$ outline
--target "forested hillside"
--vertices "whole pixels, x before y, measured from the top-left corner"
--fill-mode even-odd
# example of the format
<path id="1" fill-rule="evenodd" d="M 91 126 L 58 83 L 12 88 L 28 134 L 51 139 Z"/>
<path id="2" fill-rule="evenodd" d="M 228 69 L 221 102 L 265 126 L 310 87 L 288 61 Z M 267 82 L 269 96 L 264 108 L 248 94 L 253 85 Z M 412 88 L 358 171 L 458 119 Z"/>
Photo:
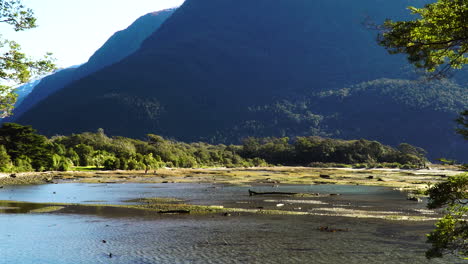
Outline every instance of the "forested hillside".
<path id="1" fill-rule="evenodd" d="M 412 73 L 404 57 L 390 55 L 376 43 L 377 32 L 366 27 L 365 22 L 370 20 L 379 23 L 388 17 L 404 19 L 405 6 L 421 4 L 425 1 L 384 1 L 366 0 L 358 1 L 336 0 L 319 1 L 299 0 L 258 0 L 254 1 L 216 0 L 187 0 L 134 54 L 115 64 L 70 85 L 52 96 L 16 121 L 25 124 L 31 124 L 46 135 L 68 134 L 104 128 L 109 134 L 136 137 L 151 133 L 186 141 L 204 141 L 216 143 L 239 143 L 241 139 L 250 136 L 262 137 L 275 136 L 329 136 L 346 139 L 361 138 L 377 139 L 387 144 L 406 142 L 427 149 L 431 158 L 447 157 L 462 160 L 468 157 L 466 146 L 453 131 L 455 114 L 466 107 L 466 86 L 451 82 L 435 84 L 407 81 L 419 79 L 417 75 Z"/>

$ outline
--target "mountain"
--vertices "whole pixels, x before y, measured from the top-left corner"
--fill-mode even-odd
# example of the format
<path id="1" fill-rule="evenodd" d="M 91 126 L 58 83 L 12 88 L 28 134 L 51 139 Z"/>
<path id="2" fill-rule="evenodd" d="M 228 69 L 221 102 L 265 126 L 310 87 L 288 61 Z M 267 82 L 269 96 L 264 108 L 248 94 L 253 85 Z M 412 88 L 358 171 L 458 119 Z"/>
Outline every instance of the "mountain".
<path id="1" fill-rule="evenodd" d="M 413 73 L 403 56 L 391 56 L 376 44 L 376 32 L 367 28 L 363 22 L 371 20 L 378 24 L 386 18 L 405 19 L 407 5 L 424 4 L 424 1 L 404 0 L 389 1 L 379 0 L 350 1 L 346 0 L 254 0 L 187 0 L 159 29 L 146 40 L 136 52 L 119 62 L 77 81 L 51 96 L 18 120 L 21 124 L 31 124 L 44 134 L 68 134 L 104 128 L 107 134 L 137 137 L 152 133 L 187 141 L 205 140 L 211 142 L 234 143 L 247 136 L 272 136 L 327 135 L 344 138 L 366 137 L 370 139 L 379 139 L 388 145 L 405 141 L 427 149 L 432 157 L 468 157 L 467 149 L 452 132 L 455 113 L 467 105 L 466 97 L 456 95 L 466 93 L 466 85 L 451 83 L 458 91 L 445 90 L 444 85 L 432 85 L 433 96 L 426 96 L 428 85 L 414 80 L 419 76 Z M 407 98 L 422 98 L 415 104 L 399 96 L 409 87 L 413 87 Z M 454 103 L 442 99 L 446 93 Z M 439 99 L 437 105 L 430 103 L 434 99 Z M 336 96 L 344 92 L 346 97 Z"/>
<path id="2" fill-rule="evenodd" d="M 142 42 L 156 30 L 157 30 L 166 19 L 171 16 L 175 9 L 169 9 L 147 14 L 138 19 L 126 29 L 117 32 L 107 40 L 105 44 L 91 56 L 88 62 L 78 67 L 71 67 L 57 72 L 42 79 L 40 83 L 35 88 L 14 111 L 14 115 L 6 121 L 14 121 L 20 116 L 32 107 L 52 94 L 69 84 L 114 63 L 119 61 L 136 51 L 140 46 Z"/>
<path id="3" fill-rule="evenodd" d="M 22 102 L 33 90 L 41 80 L 42 79 L 36 79 L 22 85 L 16 88 L 15 88 L 14 92 L 18 95 L 15 107 L 18 107 Z"/>

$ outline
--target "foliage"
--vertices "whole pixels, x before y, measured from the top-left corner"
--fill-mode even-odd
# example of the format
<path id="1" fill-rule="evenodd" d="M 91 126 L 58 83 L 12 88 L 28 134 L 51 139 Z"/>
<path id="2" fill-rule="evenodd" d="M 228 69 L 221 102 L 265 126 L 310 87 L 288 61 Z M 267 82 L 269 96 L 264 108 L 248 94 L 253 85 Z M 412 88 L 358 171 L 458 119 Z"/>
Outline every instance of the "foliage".
<path id="1" fill-rule="evenodd" d="M 391 54 L 403 53 L 408 55 L 408 60 L 418 68 L 422 68 L 430 72 L 435 72 L 442 75 L 450 69 L 461 69 L 463 65 L 468 63 L 468 30 L 466 18 L 468 17 L 468 5 L 466 0 L 438 0 L 437 2 L 425 5 L 424 8 L 409 7 L 411 13 L 418 16 L 417 19 L 406 21 L 397 21 L 387 20 L 382 27 L 383 31 L 380 36 L 379 42 L 382 46 L 386 47 Z"/>
<path id="2" fill-rule="evenodd" d="M 419 16 L 417 19 L 406 21 L 395 21 L 387 20 L 382 27 L 383 31 L 380 36 L 379 43 L 388 49 L 391 54 L 403 53 L 408 55 L 408 60 L 417 67 L 430 72 L 432 76 L 437 78 L 444 77 L 450 69 L 461 69 L 468 61 L 468 2 L 464 0 L 439 0 L 422 8 L 409 7 L 412 13 Z M 432 244 L 432 248 L 426 253 L 427 258 L 441 257 L 446 253 L 453 253 L 468 257 L 467 241 L 468 237 L 468 228 L 466 216 L 468 210 L 467 205 L 468 174 L 452 177 L 446 182 L 440 183 L 429 190 L 430 198 L 428 208 L 447 207 L 447 214 L 438 222 L 435 230 L 428 235 L 428 242 Z M 466 115 L 467 117 L 468 113 L 466 109 L 457 120 L 459 124 L 458 133 L 468 140 Z M 449 160 L 443 159 L 444 162 Z"/>
<path id="3" fill-rule="evenodd" d="M 295 165 L 321 164 L 326 163 L 354 164 L 365 163 L 362 166 L 367 168 L 367 164 L 373 164 L 382 163 L 381 166 L 395 162 L 402 164 L 406 164 L 410 167 L 420 168 L 425 167 L 425 152 L 421 149 L 405 143 L 399 145 L 397 149 L 383 145 L 378 142 L 365 140 L 364 139 L 347 141 L 343 140 L 338 140 L 313 136 L 314 137 L 297 137 L 291 144 L 289 138 L 248 138 L 243 141 L 242 149 L 240 151 L 241 156 L 249 158 L 259 157 L 272 164 Z"/>
<path id="4" fill-rule="evenodd" d="M 49 168 L 51 165 L 52 159 L 52 153 L 50 146 L 46 137 L 36 134 L 36 132 L 31 126 L 23 126 L 12 123 L 4 123 L 0 129 L 0 145 L 2 145 L 6 148 L 7 152 L 11 159 L 22 164 L 29 162 L 30 164 L 35 170 L 40 171 Z"/>
<path id="5" fill-rule="evenodd" d="M 16 99 L 16 94 L 12 93 L 11 84 L 26 83 L 33 75 L 39 75 L 54 69 L 55 67 L 51 60 L 51 53 L 45 55 L 44 59 L 35 61 L 29 58 L 22 52 L 19 44 L 13 41 L 0 38 L 0 117 L 7 117 L 11 112 Z M 22 5 L 21 0 L 0 0 L 0 23 L 5 23 L 13 27 L 15 31 L 21 31 L 36 27 L 36 19 L 32 10 Z"/>
<path id="6" fill-rule="evenodd" d="M 468 226 L 467 217 L 468 209 L 466 205 L 468 197 L 468 173 L 456 176 L 452 176 L 445 182 L 439 183 L 428 190 L 429 198 L 428 208 L 435 208 L 446 207 L 447 214 L 436 224 L 436 229 L 428 235 L 427 242 L 432 244 L 432 248 L 425 253 L 428 258 L 441 257 L 447 253 L 457 254 L 468 258 L 468 246 L 467 242 L 468 236 Z"/>
<path id="7" fill-rule="evenodd" d="M 401 145 L 399 150 L 379 143 L 375 141 L 359 140 L 347 141 L 316 137 L 299 137 L 292 140 L 286 137 L 280 138 L 245 138 L 243 145 L 212 145 L 200 142 L 192 143 L 187 143 L 169 140 L 155 134 L 148 134 L 145 141 L 121 137 L 108 137 L 101 128 L 95 133 L 88 132 L 66 136 L 55 136 L 50 139 L 37 134 L 30 126 L 23 126 L 11 123 L 4 123 L 0 131 L 0 156 L 6 157 L 0 167 L 11 171 L 52 170 L 62 171 L 71 169 L 75 166 L 86 167 L 94 166 L 98 168 L 109 170 L 143 170 L 147 173 L 162 167 L 180 167 L 184 168 L 201 167 L 245 167 L 277 165 L 301 165 L 333 163 L 346 167 L 356 163 L 366 163 L 368 167 L 382 166 L 397 163 L 401 166 L 405 165 L 414 168 L 425 167 L 424 153 L 421 149 L 405 144 Z M 8 162 L 9 158 L 14 163 Z"/>
<path id="8" fill-rule="evenodd" d="M 10 157 L 7 152 L 4 146 L 2 145 L 0 145 L 0 172 L 4 172 L 10 170 L 12 163 Z"/>

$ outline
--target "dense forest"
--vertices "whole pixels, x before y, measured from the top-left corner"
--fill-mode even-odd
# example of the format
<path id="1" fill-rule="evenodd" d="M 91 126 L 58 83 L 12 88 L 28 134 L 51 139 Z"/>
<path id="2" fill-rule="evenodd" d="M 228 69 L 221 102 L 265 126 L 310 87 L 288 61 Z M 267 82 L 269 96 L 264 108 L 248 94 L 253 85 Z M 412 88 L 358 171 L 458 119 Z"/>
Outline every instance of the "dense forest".
<path id="1" fill-rule="evenodd" d="M 101 128 L 95 133 L 89 132 L 67 136 L 55 136 L 50 138 L 37 134 L 33 128 L 12 123 L 4 123 L 0 129 L 0 172 L 56 171 L 63 171 L 72 170 L 78 167 L 93 167 L 97 169 L 114 170 L 151 170 L 164 167 L 181 167 L 185 168 L 214 166 L 233 167 L 244 167 L 282 165 L 365 167 L 394 167 L 417 168 L 424 167 L 426 162 L 424 150 L 404 143 L 399 145 L 396 149 L 374 141 L 360 140 L 347 141 L 316 137 L 298 137 L 292 140 L 286 137 L 282 138 L 245 138 L 242 145 L 212 145 L 200 142 L 190 144 L 167 139 L 157 135 L 149 134 L 144 141 L 122 137 L 108 137 Z"/>

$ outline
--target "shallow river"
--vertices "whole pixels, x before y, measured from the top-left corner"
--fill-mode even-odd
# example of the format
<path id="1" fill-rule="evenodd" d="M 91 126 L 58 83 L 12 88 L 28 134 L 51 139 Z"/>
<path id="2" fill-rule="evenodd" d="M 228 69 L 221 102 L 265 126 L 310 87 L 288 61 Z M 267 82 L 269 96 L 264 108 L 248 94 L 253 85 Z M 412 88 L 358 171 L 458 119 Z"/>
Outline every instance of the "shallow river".
<path id="1" fill-rule="evenodd" d="M 413 222 L 312 215 L 301 216 L 244 214 L 227 217 L 217 214 L 201 216 L 167 216 L 149 215 L 136 217 L 121 212 L 117 214 L 69 214 L 59 213 L 37 214 L 12 213 L 7 210 L 0 210 L 0 263 L 42 264 L 107 263 L 350 263 L 464 263 L 454 257 L 427 261 L 423 255 L 428 246 L 425 242 L 425 236 L 433 227 L 434 221 Z M 405 194 L 386 188 L 377 187 L 324 185 L 284 186 L 273 188 L 269 186 L 250 188 L 256 191 L 281 191 L 319 193 L 336 193 L 341 195 L 314 199 L 318 204 L 287 202 L 270 197 L 248 197 L 248 187 L 225 187 L 213 185 L 183 184 L 79 184 L 71 183 L 34 186 L 6 187 L 0 190 L 0 200 L 10 200 L 36 202 L 97 203 L 121 203 L 125 200 L 143 197 L 179 197 L 190 203 L 231 206 L 277 208 L 277 203 L 282 202 L 292 210 L 307 211 L 323 208 L 340 207 L 367 210 L 383 210 L 414 214 L 424 208 L 424 204 L 407 201 Z M 348 230 L 345 232 L 323 232 L 318 229 L 323 225 Z"/>

